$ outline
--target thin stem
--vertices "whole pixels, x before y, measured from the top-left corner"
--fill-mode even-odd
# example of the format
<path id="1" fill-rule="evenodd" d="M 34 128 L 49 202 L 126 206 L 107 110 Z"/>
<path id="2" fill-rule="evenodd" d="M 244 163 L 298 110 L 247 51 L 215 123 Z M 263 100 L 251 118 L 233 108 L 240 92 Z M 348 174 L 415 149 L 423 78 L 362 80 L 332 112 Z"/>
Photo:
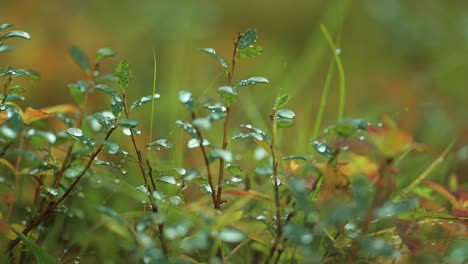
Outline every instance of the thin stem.
<path id="1" fill-rule="evenodd" d="M 208 181 L 211 191 L 211 196 L 214 208 L 219 209 L 220 209 L 220 205 L 218 202 L 216 194 L 217 192 L 214 186 L 213 181 L 213 177 L 211 171 L 207 152 L 205 147 L 203 144 L 204 139 L 203 135 L 198 127 L 194 127 L 196 131 L 199 141 L 200 147 L 204 161 L 207 171 L 207 175 Z M 196 116 L 194 112 L 192 112 L 192 119 L 193 121 L 196 117 Z"/>
<path id="2" fill-rule="evenodd" d="M 323 89 L 320 101 L 319 107 L 315 121 L 313 133 L 312 138 L 315 139 L 318 137 L 319 132 L 323 117 L 324 112 L 327 102 L 329 91 L 329 90 L 333 76 L 334 70 L 333 72 L 334 60 L 332 56 L 327 73 L 325 84 Z"/>
<path id="3" fill-rule="evenodd" d="M 277 135 L 276 113 L 277 111 L 276 106 L 270 115 L 272 120 L 272 138 L 270 148 L 272 154 L 273 172 L 273 186 L 275 205 L 276 212 L 275 217 L 276 217 L 275 221 L 276 227 L 276 236 L 272 246 L 270 252 L 269 256 L 266 261 L 268 263 L 271 259 L 276 251 L 281 241 L 282 231 L 281 213 L 280 208 L 281 207 L 280 200 L 279 192 L 278 169 L 278 161 L 276 155 L 275 147 Z"/>
<path id="4" fill-rule="evenodd" d="M 227 75 L 228 86 L 232 86 L 232 80 L 234 73 L 236 63 L 236 59 L 238 48 L 239 41 L 243 34 L 239 33 L 235 39 L 233 43 L 234 45 L 232 54 L 231 65 L 230 69 Z M 225 163 L 223 159 L 220 157 L 218 178 L 216 202 L 218 205 L 218 210 L 220 207 L 222 196 L 222 182 L 224 178 L 224 167 Z M 223 134 L 222 149 L 226 151 L 228 143 L 229 123 L 231 110 L 231 106 L 229 104 L 226 108 L 226 117 L 224 121 L 223 128 Z"/>

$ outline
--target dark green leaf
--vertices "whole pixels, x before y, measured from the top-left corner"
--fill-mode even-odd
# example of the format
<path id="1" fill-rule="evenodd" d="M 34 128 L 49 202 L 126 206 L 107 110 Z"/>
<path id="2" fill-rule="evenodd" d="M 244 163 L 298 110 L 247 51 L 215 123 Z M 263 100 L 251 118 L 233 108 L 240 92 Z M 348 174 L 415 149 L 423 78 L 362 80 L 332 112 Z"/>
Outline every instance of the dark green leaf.
<path id="1" fill-rule="evenodd" d="M 77 165 L 70 167 L 64 172 L 64 175 L 66 178 L 73 179 L 77 177 L 82 173 L 85 168 L 84 165 L 80 164 L 77 164 Z"/>
<path id="2" fill-rule="evenodd" d="M 56 170 L 58 169 L 55 165 L 49 164 L 42 164 L 37 166 L 36 166 L 29 169 L 29 175 L 35 175 L 48 171 L 52 170 Z"/>
<path id="3" fill-rule="evenodd" d="M 252 58 L 262 53 L 263 52 L 263 48 L 259 46 L 251 46 L 253 47 L 248 47 L 240 50 L 237 54 L 237 58 L 241 59 L 248 58 Z"/>
<path id="4" fill-rule="evenodd" d="M 160 98 L 160 95 L 158 94 L 153 94 L 155 95 L 151 95 L 143 97 L 136 101 L 132 103 L 131 107 L 129 108 L 133 109 L 151 101 L 151 100 Z"/>
<path id="5" fill-rule="evenodd" d="M 239 49 L 243 49 L 248 47 L 254 44 L 256 40 L 257 36 L 256 29 L 254 28 L 250 28 L 252 29 L 249 29 L 245 32 L 242 35 L 239 41 L 238 48 Z"/>
<path id="6" fill-rule="evenodd" d="M 255 168 L 255 174 L 261 176 L 271 176 L 273 174 L 273 170 L 271 166 L 260 166 Z"/>
<path id="7" fill-rule="evenodd" d="M 216 104 L 214 105 L 205 105 L 204 107 L 208 109 L 211 112 L 209 116 L 207 117 L 210 122 L 212 122 L 216 120 L 221 120 L 225 118 L 226 116 L 226 111 L 227 111 L 226 107 L 220 104 Z"/>
<path id="8" fill-rule="evenodd" d="M 112 96 L 113 97 L 119 97 L 119 93 L 113 89 L 106 85 L 100 84 L 99 84 L 95 86 L 95 88 L 104 92 Z"/>
<path id="9" fill-rule="evenodd" d="M 60 264 L 60 261 L 59 261 L 52 256 L 47 252 L 41 248 L 33 241 L 26 236 L 19 232 L 13 229 L 12 229 L 15 234 L 21 239 L 26 246 L 31 252 L 34 256 L 38 264 Z"/>
<path id="10" fill-rule="evenodd" d="M 75 46 L 71 46 L 69 49 L 70 54 L 75 63 L 81 67 L 81 68 L 87 72 L 91 72 L 91 68 L 87 57 L 81 49 Z"/>
<path id="11" fill-rule="evenodd" d="M 248 79 L 244 80 L 242 80 L 238 83 L 236 84 L 234 88 L 245 86 L 249 86 L 251 85 L 263 83 L 263 84 L 267 84 L 270 82 L 265 77 L 257 76 L 256 77 L 252 77 Z"/>
<path id="12" fill-rule="evenodd" d="M 1 42 L 0 43 L 0 52 L 4 52 L 9 51 L 13 49 L 11 46 L 6 45 Z"/>
<path id="13" fill-rule="evenodd" d="M 302 160 L 306 161 L 310 158 L 306 155 L 302 154 L 303 155 L 299 154 L 295 154 L 297 155 L 291 155 L 283 157 L 282 160 Z"/>
<path id="14" fill-rule="evenodd" d="M 134 76 L 132 68 L 130 64 L 124 60 L 121 60 L 115 70 L 115 75 L 117 83 L 122 90 L 123 90 L 127 89 L 130 81 L 134 80 Z"/>
<path id="15" fill-rule="evenodd" d="M 228 65 L 226 61 L 224 59 L 217 55 L 216 51 L 214 49 L 210 48 L 204 48 L 200 50 L 203 51 L 211 55 L 217 59 L 220 63 L 224 69 L 227 69 Z"/>
<path id="16" fill-rule="evenodd" d="M 237 97 L 238 95 L 236 91 L 233 87 L 229 86 L 223 86 L 218 89 L 218 95 L 228 104 L 230 104 L 236 101 L 237 101 Z"/>
<path id="17" fill-rule="evenodd" d="M 30 79 L 35 80 L 39 80 L 40 78 L 40 74 L 32 70 L 24 69 L 14 69 L 10 67 L 6 71 L 0 72 L 0 77 L 3 76 L 11 76 L 14 78 L 26 76 L 27 77 Z"/>
<path id="18" fill-rule="evenodd" d="M 102 48 L 98 50 L 96 54 L 96 63 L 98 63 L 103 59 L 108 57 L 112 57 L 116 55 L 117 53 L 116 51 L 111 48 Z"/>
<path id="19" fill-rule="evenodd" d="M 210 151 L 209 156 L 209 161 L 211 162 L 217 159 L 218 158 L 220 158 L 227 162 L 231 162 L 233 158 L 231 152 L 227 150 L 219 149 L 214 149 Z"/>
<path id="20" fill-rule="evenodd" d="M 31 39 L 30 35 L 26 32 L 18 30 L 14 30 L 7 32 L 0 37 L 0 41 L 2 41 L 9 38 L 13 38 L 17 37 L 22 38 L 29 40 Z"/>
<path id="21" fill-rule="evenodd" d="M 120 97 L 113 97 L 111 101 L 111 104 L 112 112 L 114 115 L 115 116 L 120 116 L 120 115 L 124 108 L 122 101 Z"/>
<path id="22" fill-rule="evenodd" d="M 113 126 L 115 126 L 115 118 L 109 114 L 103 113 L 97 112 L 99 113 L 95 113 L 93 116 L 98 122 L 101 125 L 107 130 Z"/>

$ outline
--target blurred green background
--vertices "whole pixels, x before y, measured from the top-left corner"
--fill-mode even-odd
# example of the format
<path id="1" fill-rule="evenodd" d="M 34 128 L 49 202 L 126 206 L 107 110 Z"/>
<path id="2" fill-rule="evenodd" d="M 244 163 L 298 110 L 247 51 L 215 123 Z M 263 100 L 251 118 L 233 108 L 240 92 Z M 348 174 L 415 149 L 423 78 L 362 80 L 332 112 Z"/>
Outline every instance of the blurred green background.
<path id="1" fill-rule="evenodd" d="M 363 117 L 377 123 L 382 114 L 387 113 L 399 120 L 400 124 L 411 131 L 417 140 L 440 149 L 456 136 L 459 140 L 459 147 L 468 142 L 468 94 L 466 85 L 468 81 L 468 1 L 417 1 L 391 0 L 343 1 L 292 0 L 246 1 L 183 0 L 161 1 L 90 0 L 70 1 L 2 0 L 0 6 L 2 23 L 11 23 L 31 34 L 31 42 L 13 40 L 16 51 L 1 55 L 2 64 L 35 69 L 41 73 L 42 80 L 32 85 L 30 103 L 34 108 L 72 100 L 66 85 L 80 78 L 80 71 L 68 55 L 68 47 L 76 44 L 92 57 L 99 47 L 111 47 L 118 51 L 118 56 L 105 66 L 111 72 L 119 59 L 125 58 L 134 66 L 136 78 L 129 95 L 136 97 L 151 94 L 153 75 L 153 60 L 152 49 L 156 50 L 158 65 L 158 91 L 163 98 L 157 102 L 156 132 L 153 138 L 165 137 L 174 127 L 175 119 L 184 118 L 177 98 L 179 89 L 188 89 L 198 96 L 214 81 L 220 68 L 214 59 L 200 52 L 199 48 L 212 47 L 222 56 L 229 60 L 234 35 L 254 26 L 260 35 L 257 43 L 264 48 L 263 54 L 255 58 L 241 61 L 234 76 L 236 80 L 258 75 L 268 77 L 271 85 L 242 90 L 240 103 L 236 107 L 233 128 L 244 122 L 252 122 L 263 128 L 279 89 L 293 96 L 291 107 L 297 114 L 296 129 L 285 131 L 282 138 L 294 136 L 300 140 L 283 142 L 288 151 L 304 151 L 307 147 L 331 55 L 318 26 L 323 22 L 336 37 L 341 18 L 343 23 L 340 47 L 347 80 L 346 115 L 352 117 Z M 336 117 L 338 81 L 335 77 L 323 126 L 331 125 Z M 226 82 L 222 75 L 207 94 L 216 97 L 216 89 Z M 107 101 L 100 100 L 95 107 L 100 110 L 108 108 Z M 149 107 L 137 112 L 144 118 L 148 117 Z"/>

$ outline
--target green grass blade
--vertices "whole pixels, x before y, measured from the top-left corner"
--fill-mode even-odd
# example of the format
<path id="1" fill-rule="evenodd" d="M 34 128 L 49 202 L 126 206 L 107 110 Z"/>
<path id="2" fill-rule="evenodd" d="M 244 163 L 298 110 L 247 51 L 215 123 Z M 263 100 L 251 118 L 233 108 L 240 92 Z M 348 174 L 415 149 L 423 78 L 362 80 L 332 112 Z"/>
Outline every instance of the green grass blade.
<path id="1" fill-rule="evenodd" d="M 37 263 L 42 264 L 60 264 L 60 262 L 55 258 L 48 253 L 37 245 L 36 243 L 23 234 L 13 229 L 12 229 L 15 234 L 21 239 L 28 249 L 29 249 L 36 259 Z"/>
<path id="2" fill-rule="evenodd" d="M 322 93 L 320 101 L 319 107 L 315 121 L 312 139 L 314 139 L 318 137 L 320 127 L 322 122 L 323 116 L 327 102 L 329 91 L 330 86 L 333 78 L 334 72 L 333 68 L 334 66 L 334 60 L 332 56 L 327 73 L 326 79 Z"/>
<path id="3" fill-rule="evenodd" d="M 320 26 L 321 30 L 331 49 L 334 55 L 335 61 L 338 69 L 340 82 L 340 93 L 339 102 L 338 117 L 338 121 L 340 121 L 344 116 L 345 103 L 346 93 L 346 85 L 345 74 L 343 66 L 340 55 L 337 51 L 337 48 L 330 35 L 325 25 L 321 24 Z"/>
<path id="4" fill-rule="evenodd" d="M 155 100 L 152 100 L 151 105 L 150 125 L 149 142 L 153 142 L 152 136 L 153 136 L 154 117 Z M 157 72 L 157 63 L 155 50 L 153 48 L 153 56 L 154 66 L 153 83 L 152 94 L 153 96 L 156 92 L 156 88 Z"/>

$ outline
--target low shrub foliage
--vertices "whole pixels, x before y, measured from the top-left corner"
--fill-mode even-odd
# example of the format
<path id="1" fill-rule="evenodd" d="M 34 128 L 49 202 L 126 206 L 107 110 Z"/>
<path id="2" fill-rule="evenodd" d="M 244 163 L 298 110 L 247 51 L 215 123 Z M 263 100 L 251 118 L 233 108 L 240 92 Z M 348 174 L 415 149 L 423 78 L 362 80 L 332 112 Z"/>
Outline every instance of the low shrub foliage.
<path id="1" fill-rule="evenodd" d="M 18 84 L 17 80 L 27 78 L 36 82 L 41 76 L 30 69 L 0 68 L 0 122 L 0 238 L 4 262 L 17 263 L 171 263 L 397 263 L 415 261 L 422 263 L 461 263 L 467 260 L 468 244 L 466 240 L 466 192 L 446 167 L 453 143 L 425 166 L 410 169 L 401 165 L 428 150 L 428 145 L 418 143 L 389 116 L 373 122 L 345 115 L 344 99 L 346 89 L 343 66 L 332 37 L 323 24 L 321 29 L 333 53 L 333 58 L 329 73 L 336 67 L 340 77 L 339 115 L 336 123 L 323 130 L 321 122 L 326 105 L 329 84 L 326 84 L 314 127 L 310 132 L 310 152 L 287 154 L 281 150 L 286 142 L 278 136 L 286 129 L 294 129 L 296 115 L 288 93 L 280 93 L 271 105 L 270 115 L 263 117 L 269 125 L 263 128 L 251 122 L 239 123 L 231 117 L 239 108 L 238 101 L 245 89 L 263 89 L 270 84 L 267 77 L 257 76 L 239 80 L 235 76 L 237 62 L 260 55 L 263 49 L 257 45 L 257 31 L 251 28 L 234 37 L 231 59 L 225 59 L 212 48 L 203 48 L 199 51 L 207 54 L 207 63 L 217 63 L 225 77 L 225 84 L 216 90 L 217 96 L 196 95 L 186 89 L 179 92 L 179 102 L 186 112 L 171 125 L 185 133 L 184 142 L 173 142 L 172 133 L 164 138 L 152 139 L 154 117 L 159 114 L 154 105 L 163 98 L 155 90 L 139 98 L 130 98 L 128 93 L 135 78 L 130 64 L 121 59 L 113 73 L 101 73 L 101 65 L 118 54 L 111 48 L 98 49 L 92 61 L 79 47 L 70 47 L 69 53 L 84 77 L 67 86 L 75 102 L 36 108 L 28 106 L 24 93 L 28 88 Z M 10 38 L 30 39 L 29 33 L 11 29 L 12 25 L 4 23 L 0 28 L 0 53 L 13 49 L 6 44 Z M 177 150 L 178 145 L 189 158 L 180 164 L 165 161 L 160 156 Z M 139 120 L 135 112 L 146 104 L 151 104 L 151 119 Z M 428 179 L 432 173 L 446 174 L 450 181 L 438 182 Z M 106 103 L 94 108 L 95 98 Z M 143 129 L 150 123 L 150 132 Z"/>

